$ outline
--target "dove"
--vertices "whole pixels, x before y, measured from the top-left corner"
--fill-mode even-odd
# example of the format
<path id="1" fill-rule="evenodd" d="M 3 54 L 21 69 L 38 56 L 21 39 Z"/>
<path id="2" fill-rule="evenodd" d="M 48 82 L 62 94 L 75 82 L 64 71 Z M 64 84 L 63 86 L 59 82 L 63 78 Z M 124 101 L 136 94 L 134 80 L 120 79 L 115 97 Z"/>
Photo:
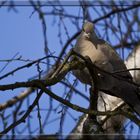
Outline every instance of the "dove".
<path id="1" fill-rule="evenodd" d="M 137 86 L 127 81 L 131 81 L 133 80 L 131 75 L 129 71 L 124 71 L 127 70 L 126 66 L 123 61 L 113 47 L 107 42 L 99 38 L 96 34 L 94 30 L 94 26 L 92 22 L 87 21 L 84 24 L 81 32 L 77 39 L 76 43 L 73 49 L 75 52 L 85 57 L 87 56 L 91 59 L 92 63 L 101 69 L 110 73 L 111 73 L 122 70 L 125 72 L 117 73 L 115 74 L 120 77 L 122 77 L 120 79 L 104 73 L 100 71 L 98 71 L 98 86 L 99 90 L 110 95 L 112 95 L 120 98 L 133 109 L 136 113 L 140 115 L 140 97 L 139 90 Z M 73 70 L 73 73 L 82 83 L 90 85 L 92 84 L 92 79 L 87 68 L 85 68 L 81 70 Z"/>

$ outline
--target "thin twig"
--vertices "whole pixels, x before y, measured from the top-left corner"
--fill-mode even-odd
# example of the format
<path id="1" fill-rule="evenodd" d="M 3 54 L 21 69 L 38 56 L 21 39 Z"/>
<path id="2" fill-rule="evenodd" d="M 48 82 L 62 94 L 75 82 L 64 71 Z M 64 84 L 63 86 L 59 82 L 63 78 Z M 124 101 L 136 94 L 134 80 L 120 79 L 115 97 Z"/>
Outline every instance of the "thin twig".
<path id="1" fill-rule="evenodd" d="M 20 119 L 13 123 L 4 130 L 1 132 L 0 133 L 0 137 L 1 137 L 15 127 L 20 124 L 25 122 L 26 119 L 29 115 L 33 109 L 37 104 L 40 98 L 43 93 L 43 91 L 41 90 L 32 104 L 28 109 L 27 111 Z"/>

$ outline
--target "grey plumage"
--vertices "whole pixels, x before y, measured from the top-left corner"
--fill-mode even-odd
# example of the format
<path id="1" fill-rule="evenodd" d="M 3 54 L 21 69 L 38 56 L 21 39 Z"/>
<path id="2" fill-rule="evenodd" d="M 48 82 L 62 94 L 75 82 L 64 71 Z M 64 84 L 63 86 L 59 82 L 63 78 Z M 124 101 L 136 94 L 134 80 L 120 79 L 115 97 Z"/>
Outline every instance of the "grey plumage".
<path id="1" fill-rule="evenodd" d="M 81 33 L 78 38 L 75 46 L 74 49 L 76 52 L 83 56 L 89 56 L 91 60 L 95 65 L 104 70 L 110 72 L 114 72 L 120 70 L 125 70 L 127 69 L 124 63 L 121 59 L 117 53 L 108 43 L 103 40 L 98 38 L 95 33 L 94 30 L 94 25 L 90 22 L 86 22 L 83 26 Z M 130 83 L 122 80 L 117 79 L 109 75 L 102 73 L 99 72 L 99 78 L 98 85 L 99 89 L 111 95 L 113 95 L 122 99 L 129 105 L 138 113 L 140 114 L 140 96 L 138 92 L 138 88 Z M 73 73 L 81 82 L 91 85 L 91 77 L 86 67 L 85 69 L 81 70 L 74 70 Z M 132 80 L 132 77 L 128 70 L 127 72 L 119 73 L 117 75 L 126 79 L 127 80 Z"/>

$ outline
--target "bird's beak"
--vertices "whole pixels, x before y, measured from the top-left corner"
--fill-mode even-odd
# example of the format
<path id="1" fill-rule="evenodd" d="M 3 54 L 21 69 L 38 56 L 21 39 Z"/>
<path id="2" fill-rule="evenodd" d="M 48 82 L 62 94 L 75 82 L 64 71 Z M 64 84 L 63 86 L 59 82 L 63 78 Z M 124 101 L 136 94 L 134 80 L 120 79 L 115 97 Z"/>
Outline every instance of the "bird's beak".
<path id="1" fill-rule="evenodd" d="M 85 33 L 87 32 L 84 33 L 85 37 L 89 39 L 90 37 L 90 33 Z"/>

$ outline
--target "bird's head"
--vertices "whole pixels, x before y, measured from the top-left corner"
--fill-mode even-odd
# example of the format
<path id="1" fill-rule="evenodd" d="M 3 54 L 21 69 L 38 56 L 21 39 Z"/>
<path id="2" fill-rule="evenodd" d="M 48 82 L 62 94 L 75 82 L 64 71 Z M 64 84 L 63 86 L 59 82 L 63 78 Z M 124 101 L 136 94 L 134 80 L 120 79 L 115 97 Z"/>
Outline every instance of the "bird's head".
<path id="1" fill-rule="evenodd" d="M 87 39 L 91 39 L 89 38 L 91 37 L 93 32 L 94 26 L 92 22 L 88 22 L 88 21 L 84 23 L 82 30 L 84 34 L 84 35 Z"/>

